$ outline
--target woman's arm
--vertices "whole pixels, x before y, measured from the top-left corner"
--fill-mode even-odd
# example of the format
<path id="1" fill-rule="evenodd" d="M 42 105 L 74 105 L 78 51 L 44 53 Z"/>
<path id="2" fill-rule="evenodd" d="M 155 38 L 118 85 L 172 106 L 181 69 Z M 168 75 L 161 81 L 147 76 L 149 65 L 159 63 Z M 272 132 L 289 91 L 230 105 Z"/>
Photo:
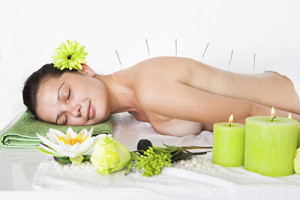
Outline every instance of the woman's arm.
<path id="1" fill-rule="evenodd" d="M 259 104 L 253 103 L 253 108 L 251 116 L 270 116 L 271 114 L 271 107 L 266 106 Z M 292 114 L 292 118 L 298 121 L 299 123 L 300 119 L 300 115 L 286 111 L 275 108 L 275 116 L 284 117 L 288 117 L 289 112 L 290 113 Z"/>
<path id="2" fill-rule="evenodd" d="M 227 97 L 210 93 L 187 85 L 179 82 L 175 84 L 162 86 L 160 85 L 148 87 L 146 92 L 139 93 L 138 98 L 139 103 L 146 109 L 153 112 L 167 117 L 191 121 L 197 121 L 197 122 L 213 124 L 217 122 L 227 122 L 231 113 L 234 115 L 234 122 L 245 124 L 245 119 L 253 114 L 253 104 L 248 101 Z"/>
<path id="3" fill-rule="evenodd" d="M 227 122 L 231 113 L 234 117 L 234 122 L 245 124 L 245 118 L 252 116 L 269 116 L 271 113 L 271 107 L 266 106 L 248 101 L 219 95 L 207 92 L 197 88 L 195 88 L 179 82 L 174 85 L 154 86 L 148 87 L 146 92 L 139 93 L 138 98 L 139 103 L 146 109 L 153 112 L 167 117 L 191 121 L 195 121 L 207 124 L 213 124 L 219 122 Z M 289 112 L 275 108 L 276 112 L 276 116 L 284 117 L 288 117 Z M 300 115 L 292 113 L 292 118 L 300 121 Z"/>

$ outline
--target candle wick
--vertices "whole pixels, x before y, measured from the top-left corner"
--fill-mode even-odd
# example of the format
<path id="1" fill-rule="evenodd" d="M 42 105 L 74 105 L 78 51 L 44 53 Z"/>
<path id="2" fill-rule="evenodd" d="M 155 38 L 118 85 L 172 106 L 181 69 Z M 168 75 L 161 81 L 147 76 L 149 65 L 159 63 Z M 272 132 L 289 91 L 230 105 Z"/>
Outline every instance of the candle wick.
<path id="1" fill-rule="evenodd" d="M 276 117 L 276 116 L 272 118 L 271 121 L 272 123 L 273 121 Z"/>
<path id="2" fill-rule="evenodd" d="M 231 123 L 230 122 L 229 127 L 231 127 Z"/>

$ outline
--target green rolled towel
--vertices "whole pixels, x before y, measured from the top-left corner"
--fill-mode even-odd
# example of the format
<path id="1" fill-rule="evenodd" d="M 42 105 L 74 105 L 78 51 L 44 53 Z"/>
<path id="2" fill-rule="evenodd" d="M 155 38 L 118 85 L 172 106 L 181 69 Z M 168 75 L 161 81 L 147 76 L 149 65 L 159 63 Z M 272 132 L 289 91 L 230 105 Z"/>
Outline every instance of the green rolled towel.
<path id="1" fill-rule="evenodd" d="M 104 122 L 94 125 L 90 126 L 66 126 L 58 125 L 40 121 L 35 118 L 33 114 L 26 110 L 20 118 L 8 129 L 2 134 L 0 138 L 1 144 L 4 148 L 24 148 L 28 149 L 31 148 L 35 148 L 39 145 L 40 141 L 36 134 L 37 132 L 42 136 L 47 137 L 45 133 L 49 132 L 49 128 L 56 129 L 66 133 L 67 129 L 70 127 L 76 132 L 78 132 L 85 128 L 89 131 L 93 126 L 93 136 L 100 134 L 112 134 L 113 124 L 112 118 L 111 116 Z"/>

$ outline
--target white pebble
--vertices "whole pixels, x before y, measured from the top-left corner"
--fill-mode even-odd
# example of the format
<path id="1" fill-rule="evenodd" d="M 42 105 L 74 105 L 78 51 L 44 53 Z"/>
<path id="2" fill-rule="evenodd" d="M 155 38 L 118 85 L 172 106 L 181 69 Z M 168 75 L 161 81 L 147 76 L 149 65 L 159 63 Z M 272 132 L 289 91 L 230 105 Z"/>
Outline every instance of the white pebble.
<path id="1" fill-rule="evenodd" d="M 64 165 L 63 169 L 65 170 L 69 170 L 70 169 L 70 165 Z"/>
<path id="2" fill-rule="evenodd" d="M 202 164 L 201 163 L 197 163 L 196 166 L 198 168 L 202 167 Z"/>
<path id="3" fill-rule="evenodd" d="M 194 164 L 193 163 L 189 163 L 188 167 L 191 168 L 195 167 L 194 166 Z"/>
<path id="4" fill-rule="evenodd" d="M 92 165 L 91 161 L 90 163 L 89 161 L 86 165 L 89 167 L 93 166 Z"/>
<path id="5" fill-rule="evenodd" d="M 75 170 L 79 170 L 80 168 L 80 166 L 79 165 L 75 165 L 74 168 Z"/>
<path id="6" fill-rule="evenodd" d="M 80 165 L 81 170 L 82 169 L 86 169 L 86 165 Z"/>
<path id="7" fill-rule="evenodd" d="M 184 163 L 183 165 L 184 167 L 188 167 L 190 165 L 188 163 Z"/>
<path id="8" fill-rule="evenodd" d="M 58 170 L 62 169 L 62 166 L 61 165 L 57 165 L 56 168 L 56 169 L 60 169 Z"/>

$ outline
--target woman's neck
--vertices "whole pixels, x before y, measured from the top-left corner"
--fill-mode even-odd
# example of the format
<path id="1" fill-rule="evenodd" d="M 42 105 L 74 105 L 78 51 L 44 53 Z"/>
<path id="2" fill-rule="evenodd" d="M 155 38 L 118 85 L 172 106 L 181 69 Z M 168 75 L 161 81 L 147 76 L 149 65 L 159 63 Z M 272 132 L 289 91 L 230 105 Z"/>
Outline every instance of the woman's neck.
<path id="1" fill-rule="evenodd" d="M 138 105 L 136 100 L 136 96 L 133 88 L 127 76 L 125 76 L 124 71 L 119 71 L 112 74 L 106 75 L 95 75 L 94 77 L 99 80 L 105 85 L 106 91 L 108 95 L 108 104 L 109 108 L 108 108 L 111 114 L 116 113 L 132 111 L 137 111 L 138 109 Z"/>

